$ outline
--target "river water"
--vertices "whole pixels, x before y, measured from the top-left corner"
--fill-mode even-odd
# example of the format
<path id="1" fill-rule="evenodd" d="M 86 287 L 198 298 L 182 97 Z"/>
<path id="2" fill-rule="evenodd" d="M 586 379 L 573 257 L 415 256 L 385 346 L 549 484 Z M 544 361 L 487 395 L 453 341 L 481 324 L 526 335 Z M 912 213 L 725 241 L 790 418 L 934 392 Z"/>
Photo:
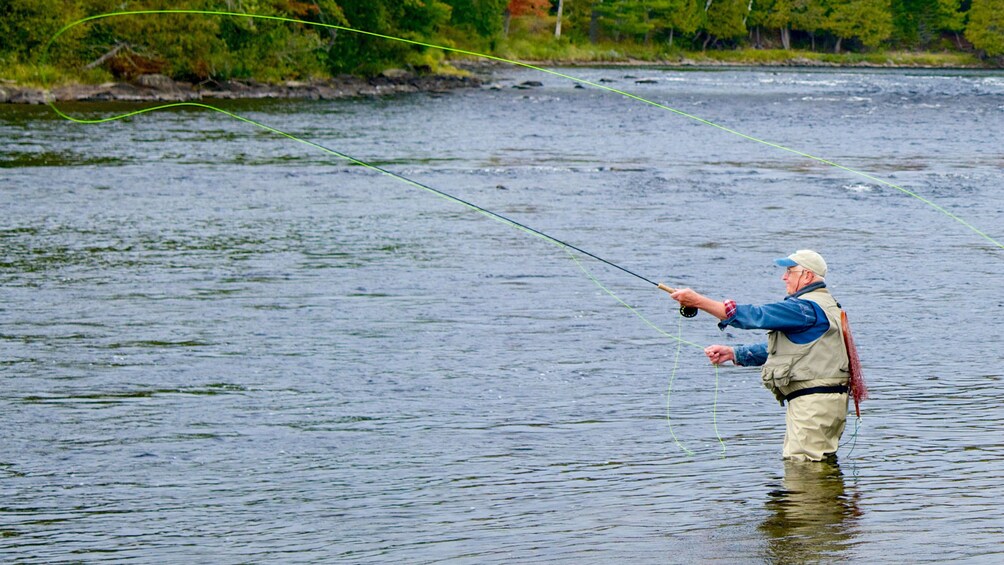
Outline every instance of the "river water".
<path id="1" fill-rule="evenodd" d="M 2 242 L 0 321 L 0 560 L 21 562 L 416 563 L 911 562 L 1004 561 L 1004 376 L 1002 279 L 1004 227 L 1004 74 L 975 72 L 694 70 L 579 68 L 561 72 L 623 90 L 744 134 L 829 160 L 903 189 L 747 139 L 679 114 L 533 70 L 498 70 L 490 88 L 365 100 L 229 102 L 224 108 L 496 211 L 654 280 L 752 304 L 781 299 L 785 289 L 772 260 L 804 247 L 819 250 L 830 262 L 829 287 L 849 313 L 870 390 L 858 427 L 850 420 L 837 466 L 784 464 L 780 455 L 785 416 L 752 369 L 726 366 L 716 373 L 696 345 L 759 342 L 762 332 L 720 331 L 708 315 L 682 320 L 667 296 L 646 282 L 476 213 L 454 202 L 220 114 L 186 107 L 99 125 L 73 125 L 38 107 L 0 107 Z M 138 108 L 124 104 L 65 105 L 76 117 L 101 118 Z M 530 79 L 542 87 L 513 88 Z"/>

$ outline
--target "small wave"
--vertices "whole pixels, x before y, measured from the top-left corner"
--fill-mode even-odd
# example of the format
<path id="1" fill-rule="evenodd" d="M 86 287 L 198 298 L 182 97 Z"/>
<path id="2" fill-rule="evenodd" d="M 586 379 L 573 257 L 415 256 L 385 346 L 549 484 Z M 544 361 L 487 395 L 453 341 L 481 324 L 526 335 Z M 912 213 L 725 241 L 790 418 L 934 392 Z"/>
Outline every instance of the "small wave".
<path id="1" fill-rule="evenodd" d="M 862 184 L 852 184 L 848 185 L 843 185 L 842 188 L 848 192 L 859 193 L 868 193 L 872 192 L 876 189 L 870 185 Z"/>
<path id="2" fill-rule="evenodd" d="M 871 102 L 872 98 L 868 97 L 854 96 L 841 97 L 825 96 L 805 96 L 798 99 L 802 101 L 813 102 Z"/>

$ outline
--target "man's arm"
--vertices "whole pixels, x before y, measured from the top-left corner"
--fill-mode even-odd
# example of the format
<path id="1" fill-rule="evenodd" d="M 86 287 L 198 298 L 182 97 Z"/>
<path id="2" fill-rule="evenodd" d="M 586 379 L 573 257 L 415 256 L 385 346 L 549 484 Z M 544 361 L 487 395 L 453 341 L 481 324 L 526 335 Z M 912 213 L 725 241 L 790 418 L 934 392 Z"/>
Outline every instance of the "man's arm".
<path id="1" fill-rule="evenodd" d="M 759 366 L 765 364 L 767 357 L 767 343 L 761 343 L 753 345 L 740 345 L 736 346 L 716 345 L 709 346 L 704 350 L 706 355 L 713 364 L 718 365 L 731 361 L 735 364 L 741 366 Z"/>
<path id="2" fill-rule="evenodd" d="M 720 320 L 724 320 L 729 317 L 725 302 L 719 302 L 704 296 L 688 288 L 678 289 L 669 295 L 683 306 L 695 307 L 708 313 L 714 316 Z"/>
<path id="3" fill-rule="evenodd" d="M 740 329 L 762 329 L 782 331 L 790 336 L 808 331 L 818 326 L 820 336 L 830 326 L 821 310 L 810 301 L 795 299 L 789 299 L 783 301 L 760 306 L 752 305 L 738 305 L 732 311 L 732 316 L 724 319 L 718 324 L 720 329 L 730 326 Z"/>

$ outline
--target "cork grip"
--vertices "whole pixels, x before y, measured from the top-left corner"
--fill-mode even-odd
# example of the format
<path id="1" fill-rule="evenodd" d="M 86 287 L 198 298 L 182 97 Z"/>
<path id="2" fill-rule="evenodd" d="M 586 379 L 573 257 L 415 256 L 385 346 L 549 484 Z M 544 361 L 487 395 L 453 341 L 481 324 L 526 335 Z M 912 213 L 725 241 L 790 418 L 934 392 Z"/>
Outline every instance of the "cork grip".
<path id="1" fill-rule="evenodd" d="M 696 316 L 699 310 L 695 307 L 689 306 L 680 306 L 680 315 L 687 318 L 691 318 Z M 670 294 L 675 293 L 677 289 L 671 287 L 663 283 L 660 283 L 656 286 L 660 289 Z"/>

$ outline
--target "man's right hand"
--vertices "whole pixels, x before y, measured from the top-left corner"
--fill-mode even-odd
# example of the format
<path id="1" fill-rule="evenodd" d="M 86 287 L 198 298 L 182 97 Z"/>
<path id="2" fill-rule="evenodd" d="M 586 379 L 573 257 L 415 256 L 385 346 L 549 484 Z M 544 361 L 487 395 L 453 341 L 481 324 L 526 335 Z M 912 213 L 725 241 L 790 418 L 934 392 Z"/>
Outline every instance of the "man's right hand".
<path id="1" fill-rule="evenodd" d="M 705 353 L 711 362 L 712 364 L 719 365 L 728 361 L 733 361 L 735 364 L 735 356 L 734 349 L 731 347 L 723 345 L 712 345 L 705 348 Z"/>

